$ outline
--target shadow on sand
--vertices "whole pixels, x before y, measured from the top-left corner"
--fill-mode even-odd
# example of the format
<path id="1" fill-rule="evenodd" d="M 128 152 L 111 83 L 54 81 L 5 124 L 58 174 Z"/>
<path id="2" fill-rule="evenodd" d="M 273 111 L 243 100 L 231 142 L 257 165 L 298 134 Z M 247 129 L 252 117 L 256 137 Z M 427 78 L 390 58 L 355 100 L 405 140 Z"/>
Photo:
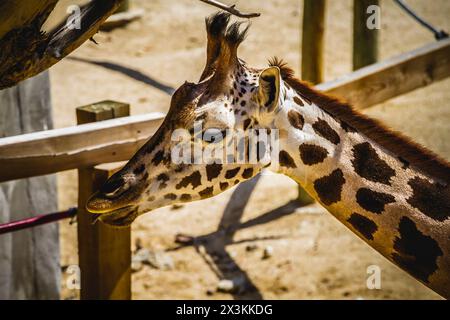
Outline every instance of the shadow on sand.
<path id="1" fill-rule="evenodd" d="M 178 234 L 175 241 L 181 245 L 167 251 L 175 251 L 186 247 L 193 246 L 202 257 L 219 279 L 233 279 L 238 282 L 240 290 L 232 293 L 233 297 L 238 300 L 245 299 L 261 299 L 263 298 L 261 293 L 249 277 L 246 271 L 242 270 L 225 249 L 227 245 L 265 240 L 280 239 L 281 237 L 276 236 L 260 238 L 254 238 L 237 241 L 233 240 L 235 233 L 239 230 L 270 222 L 293 213 L 294 211 L 302 205 L 297 201 L 293 200 L 260 216 L 245 222 L 240 221 L 251 194 L 260 178 L 259 174 L 252 179 L 238 185 L 231 197 L 224 211 L 220 222 L 216 231 L 208 234 L 194 237 L 194 236 Z"/>

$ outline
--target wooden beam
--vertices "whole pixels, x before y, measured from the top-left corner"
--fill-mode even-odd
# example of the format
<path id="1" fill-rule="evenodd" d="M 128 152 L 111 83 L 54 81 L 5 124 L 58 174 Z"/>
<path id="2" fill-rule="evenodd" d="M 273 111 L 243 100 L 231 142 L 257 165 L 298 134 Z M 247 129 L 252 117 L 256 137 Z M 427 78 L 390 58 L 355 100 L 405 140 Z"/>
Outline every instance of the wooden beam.
<path id="1" fill-rule="evenodd" d="M 450 39 L 444 39 L 424 46 L 420 48 L 363 68 L 332 81 L 315 86 L 318 89 L 333 95 L 343 98 L 359 109 L 363 109 L 430 84 L 450 76 Z"/>
<path id="2" fill-rule="evenodd" d="M 130 110 L 130 105 L 126 103 L 117 102 L 117 101 L 106 100 L 94 104 L 83 106 L 76 108 L 76 112 L 77 120 L 78 124 L 83 124 L 101 121 L 111 119 L 124 117 L 129 116 Z"/>
<path id="3" fill-rule="evenodd" d="M 128 160 L 156 131 L 164 118 L 165 114 L 161 113 L 152 113 L 148 114 L 133 116 L 70 127 L 14 136 L 0 139 L 0 182 L 34 176 L 42 175 L 87 166 L 92 166 L 103 163 Z"/>
<path id="4" fill-rule="evenodd" d="M 26 2 L 22 1 L 0 1 L 0 39 L 9 32 L 15 29 L 20 29 L 26 26 L 30 27 L 35 19 L 39 17 L 37 23 L 43 23 L 57 4 L 58 0 L 27 0 Z"/>
<path id="5" fill-rule="evenodd" d="M 94 215 L 86 211 L 85 204 L 89 197 L 102 186 L 105 181 L 114 173 L 122 167 L 123 163 L 107 167 L 101 165 L 94 168 L 84 168 L 79 171 L 79 186 L 77 219 L 79 264 L 81 272 L 81 286 L 80 299 L 85 300 L 101 299 L 116 300 L 131 300 L 131 234 L 130 227 L 118 229 L 99 222 L 93 223 Z"/>
<path id="6" fill-rule="evenodd" d="M 366 25 L 370 14 L 367 11 L 368 7 L 374 5 L 379 7 L 379 0 L 354 0 L 353 16 L 353 70 L 355 70 L 374 63 L 378 61 L 378 38 L 379 30 L 375 28 L 371 29 Z"/>
<path id="7" fill-rule="evenodd" d="M 304 3 L 303 15 L 302 32 L 301 63 L 301 76 L 303 80 L 308 81 L 314 84 L 320 83 L 324 80 L 323 59 L 324 33 L 325 13 L 325 0 L 305 0 Z"/>
<path id="8" fill-rule="evenodd" d="M 117 10 L 116 9 L 115 14 L 125 12 L 129 10 L 130 10 L 130 1 L 128 0 L 124 0 Z"/>
<path id="9" fill-rule="evenodd" d="M 79 264 L 81 272 L 81 288 L 80 297 L 84 300 L 100 299 L 117 300 L 131 300 L 131 231 L 130 227 L 118 229 L 100 222 L 94 223 L 95 216 L 85 209 L 86 203 L 90 196 L 101 187 L 108 178 L 122 167 L 124 163 L 112 165 L 103 165 L 95 167 L 83 167 L 78 170 L 78 203 L 77 220 Z M 129 115 L 129 105 L 109 101 L 77 108 L 77 123 L 84 123 L 88 121 L 101 121 L 105 119 L 125 116 Z M 117 108 L 120 112 L 116 113 Z"/>
<path id="10" fill-rule="evenodd" d="M 81 166 L 91 166 L 102 163 L 128 160 L 149 137 L 154 134 L 164 118 L 164 114 L 160 113 L 149 114 L 105 121 L 73 127 L 45 131 L 0 139 L 0 182 L 62 171 L 77 168 Z M 334 95 L 343 97 L 358 108 L 365 108 L 430 84 L 450 76 L 450 39 L 446 39 L 426 45 L 423 47 L 376 64 L 358 70 L 334 81 L 317 85 L 318 89 Z"/>
<path id="11" fill-rule="evenodd" d="M 304 80 L 314 84 L 321 83 L 324 78 L 324 68 L 323 64 L 324 48 L 325 9 L 326 4 L 325 0 L 305 0 L 303 9 L 302 28 L 301 64 L 301 78 Z M 306 205 L 314 202 L 314 199 L 305 191 L 301 185 L 298 185 L 298 192 L 297 199 L 301 204 Z"/>

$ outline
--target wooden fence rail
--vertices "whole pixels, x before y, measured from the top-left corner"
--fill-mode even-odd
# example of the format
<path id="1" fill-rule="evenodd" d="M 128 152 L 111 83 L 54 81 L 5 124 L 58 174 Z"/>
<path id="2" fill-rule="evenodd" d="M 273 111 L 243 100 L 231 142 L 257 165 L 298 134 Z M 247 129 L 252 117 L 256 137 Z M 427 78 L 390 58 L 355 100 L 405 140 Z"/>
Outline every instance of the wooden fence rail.
<path id="1" fill-rule="evenodd" d="M 34 176 L 42 175 L 87 166 L 93 166 L 97 164 L 127 160 L 132 156 L 139 147 L 143 145 L 148 138 L 154 134 L 164 118 L 165 113 L 148 113 L 150 114 L 132 116 L 76 126 L 9 137 L 0 139 L 0 182 Z"/>
<path id="2" fill-rule="evenodd" d="M 334 95 L 343 97 L 353 105 L 361 109 L 369 107 L 376 104 L 425 86 L 450 76 L 450 38 L 435 42 L 414 50 L 368 66 L 343 76 L 333 81 L 318 85 L 317 89 L 327 92 Z"/>
<path id="3" fill-rule="evenodd" d="M 144 115 L 134 116 L 81 125 L 74 127 L 64 128 L 4 138 L 0 139 L 0 182 L 52 173 L 87 166 L 92 166 L 102 163 L 121 161 L 129 159 L 144 142 L 154 133 L 164 118 L 164 113 L 151 113 Z M 334 81 L 321 84 L 315 86 L 320 90 L 342 97 L 359 108 L 365 108 L 427 85 L 450 76 L 450 39 L 437 41 L 420 48 L 363 68 L 348 74 Z"/>

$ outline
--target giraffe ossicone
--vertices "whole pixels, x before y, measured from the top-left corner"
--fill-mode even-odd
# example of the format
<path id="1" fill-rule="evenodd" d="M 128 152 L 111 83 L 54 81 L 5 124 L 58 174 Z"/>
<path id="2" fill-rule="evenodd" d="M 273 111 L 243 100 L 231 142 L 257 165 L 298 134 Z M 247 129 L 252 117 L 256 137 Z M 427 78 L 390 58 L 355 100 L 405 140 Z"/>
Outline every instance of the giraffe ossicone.
<path id="1" fill-rule="evenodd" d="M 238 46 L 244 40 L 248 27 L 242 30 L 240 23 L 229 23 L 230 16 L 226 13 L 218 13 L 206 19 L 207 39 L 207 52 L 206 65 L 198 83 L 185 83 L 174 93 L 168 113 L 160 128 L 120 171 L 113 175 L 87 203 L 87 210 L 100 215 L 100 221 L 117 226 L 129 226 L 140 214 L 171 204 L 194 201 L 214 196 L 254 176 L 266 168 L 289 176 L 299 183 L 332 214 L 372 247 L 420 281 L 445 297 L 450 298 L 450 165 L 431 152 L 356 111 L 348 105 L 315 90 L 294 77 L 292 70 L 275 58 L 266 69 L 254 69 L 237 57 Z M 201 123 L 200 130 L 195 130 L 195 123 Z"/>

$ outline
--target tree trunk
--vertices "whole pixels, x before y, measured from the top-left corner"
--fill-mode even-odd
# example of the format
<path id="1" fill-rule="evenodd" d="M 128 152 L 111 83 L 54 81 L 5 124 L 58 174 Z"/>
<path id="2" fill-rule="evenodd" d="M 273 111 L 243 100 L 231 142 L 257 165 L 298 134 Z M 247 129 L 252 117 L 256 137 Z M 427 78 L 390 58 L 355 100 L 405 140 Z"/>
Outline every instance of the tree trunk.
<path id="1" fill-rule="evenodd" d="M 64 21 L 53 30 L 47 33 L 42 32 L 42 26 L 56 5 L 57 0 L 38 1 L 34 0 L 26 1 L 4 1 L 0 3 L 0 89 L 8 88 L 49 68 L 72 52 L 97 32 L 100 26 L 121 4 L 123 0 L 93 0 L 81 8 L 80 15 L 74 18 L 80 19 L 80 28 L 76 28 L 77 24 Z"/>

